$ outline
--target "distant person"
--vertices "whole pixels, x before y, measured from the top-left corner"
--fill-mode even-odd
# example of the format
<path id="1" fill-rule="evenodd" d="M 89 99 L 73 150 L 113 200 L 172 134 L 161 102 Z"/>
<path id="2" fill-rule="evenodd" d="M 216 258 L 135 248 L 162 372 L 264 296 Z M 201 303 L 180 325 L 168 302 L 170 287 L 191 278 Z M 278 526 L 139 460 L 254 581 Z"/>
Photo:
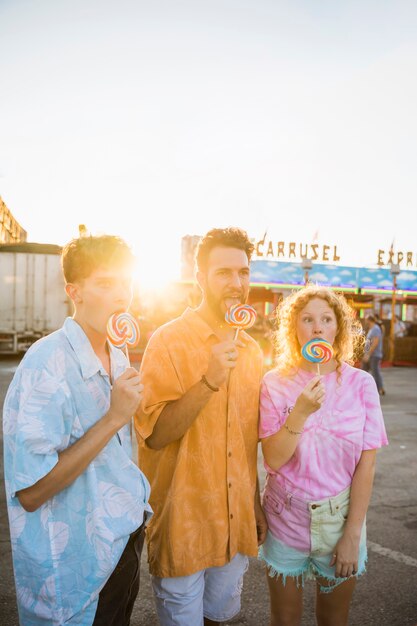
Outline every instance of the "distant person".
<path id="1" fill-rule="evenodd" d="M 197 278 L 203 294 L 201 304 L 195 309 L 188 309 L 178 318 L 162 326 L 152 335 L 145 352 L 141 368 L 144 386 L 143 400 L 135 422 L 140 444 L 139 464 L 150 480 L 152 489 L 151 504 L 155 512 L 147 532 L 148 557 L 160 626 L 199 626 L 220 623 L 232 619 L 239 611 L 243 576 L 248 566 L 248 556 L 256 556 L 258 544 L 264 541 L 266 525 L 257 487 L 257 461 L 259 389 L 262 373 L 262 354 L 256 342 L 243 330 L 234 342 L 235 331 L 225 323 L 225 313 L 231 305 L 246 302 L 249 290 L 250 262 L 253 246 L 245 232 L 235 228 L 210 230 L 200 242 L 197 254 Z"/>
<path id="2" fill-rule="evenodd" d="M 381 330 L 382 335 L 382 339 L 384 339 L 385 335 L 385 326 L 383 321 L 377 313 L 374 313 L 374 317 L 376 322 L 380 328 Z"/>
<path id="3" fill-rule="evenodd" d="M 303 289 L 284 299 L 277 311 L 276 345 L 278 357 L 276 367 L 265 375 L 261 389 L 260 436 L 268 475 L 262 500 L 269 527 L 266 540 L 260 549 L 260 558 L 266 562 L 271 605 L 271 626 L 299 626 L 302 620 L 304 583 L 310 578 L 316 581 L 316 619 L 319 626 L 346 626 L 350 605 L 357 578 L 364 573 L 367 556 L 365 519 L 371 495 L 375 467 L 376 449 L 388 444 L 376 384 L 369 374 L 353 367 L 355 341 L 360 338 L 359 323 L 344 298 L 327 288 L 311 286 Z M 328 340 L 334 347 L 334 356 L 317 371 L 316 364 L 303 359 L 300 348 L 311 339 Z"/>
<path id="4" fill-rule="evenodd" d="M 368 315 L 365 320 L 366 340 L 366 347 L 362 362 L 362 369 L 371 373 L 375 380 L 378 391 L 381 396 L 385 395 L 381 370 L 381 364 L 383 353 L 383 349 L 382 332 L 373 315 Z"/>
<path id="5" fill-rule="evenodd" d="M 151 511 L 148 504 L 149 483 L 132 460 L 130 421 L 140 401 L 142 387 L 139 374 L 129 366 L 123 352 L 111 346 L 106 339 L 106 326 L 109 315 L 128 308 L 131 298 L 132 254 L 125 242 L 114 236 L 76 238 L 63 248 L 62 261 L 67 293 L 74 305 L 74 317 L 66 319 L 62 328 L 35 343 L 22 360 L 9 387 L 4 406 L 5 479 L 19 617 L 21 626 L 71 625 L 86 626 L 128 626 L 133 605 L 139 589 L 139 563 L 144 537 L 146 513 Z"/>
<path id="6" fill-rule="evenodd" d="M 394 333 L 394 334 L 396 338 L 400 338 L 406 336 L 407 333 L 407 329 L 405 323 L 397 316 L 395 316 Z"/>

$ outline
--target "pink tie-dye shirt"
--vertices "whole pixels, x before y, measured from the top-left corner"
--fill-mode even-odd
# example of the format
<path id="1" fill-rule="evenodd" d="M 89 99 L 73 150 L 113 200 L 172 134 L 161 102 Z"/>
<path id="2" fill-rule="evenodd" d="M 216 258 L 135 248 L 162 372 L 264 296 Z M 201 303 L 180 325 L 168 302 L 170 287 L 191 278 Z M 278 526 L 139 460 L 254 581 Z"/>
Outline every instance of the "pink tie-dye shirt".
<path id="1" fill-rule="evenodd" d="M 339 381 L 337 371 L 322 376 L 326 391 L 325 401 L 320 409 L 309 416 L 295 451 L 290 460 L 276 472 L 264 464 L 268 473 L 268 482 L 276 483 L 293 495 L 309 501 L 317 500 L 338 494 L 351 484 L 353 476 L 363 450 L 375 449 L 388 444 L 377 388 L 371 375 L 364 371 L 342 364 Z M 260 410 L 260 439 L 265 438 L 275 433 L 281 429 L 301 392 L 314 374 L 300 369 L 293 377 L 283 377 L 275 370 L 268 372 L 264 377 L 261 389 Z"/>

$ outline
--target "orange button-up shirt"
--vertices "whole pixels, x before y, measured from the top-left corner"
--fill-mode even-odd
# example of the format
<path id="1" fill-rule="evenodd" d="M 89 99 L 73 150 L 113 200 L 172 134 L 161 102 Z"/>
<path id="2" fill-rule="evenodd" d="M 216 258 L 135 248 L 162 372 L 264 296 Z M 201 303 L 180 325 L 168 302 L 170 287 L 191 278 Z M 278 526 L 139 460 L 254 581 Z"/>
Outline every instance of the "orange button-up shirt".
<path id="1" fill-rule="evenodd" d="M 254 505 L 257 469 L 258 415 L 259 390 L 262 373 L 262 356 L 259 346 L 250 336 L 242 332 L 246 347 L 240 349 L 236 368 L 232 371 L 228 382 L 215 392 L 184 435 L 161 450 L 151 450 L 144 441 L 149 437 L 160 414 L 167 403 L 177 400 L 199 381 L 207 369 L 212 346 L 220 341 L 208 325 L 195 311 L 187 309 L 182 316 L 158 329 L 151 338 L 145 352 L 141 369 L 144 387 L 142 405 L 134 420 L 139 442 L 139 465 L 151 484 L 150 503 L 154 512 L 147 531 L 149 564 L 151 573 L 159 577 L 173 577 L 190 575 L 205 568 L 225 565 L 237 552 L 251 556 L 257 555 L 257 538 Z"/>

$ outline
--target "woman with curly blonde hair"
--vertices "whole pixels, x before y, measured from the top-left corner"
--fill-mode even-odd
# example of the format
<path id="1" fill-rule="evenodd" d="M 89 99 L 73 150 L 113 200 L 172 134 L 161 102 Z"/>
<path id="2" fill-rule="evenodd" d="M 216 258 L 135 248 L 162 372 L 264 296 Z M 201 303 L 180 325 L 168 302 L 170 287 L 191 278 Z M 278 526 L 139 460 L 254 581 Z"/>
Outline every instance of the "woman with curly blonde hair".
<path id="1" fill-rule="evenodd" d="M 367 555 L 365 517 L 371 495 L 375 464 L 376 449 L 388 443 L 375 382 L 369 374 L 352 366 L 356 350 L 362 349 L 364 341 L 360 325 L 343 296 L 326 287 L 308 286 L 284 299 L 277 312 L 278 329 L 276 333 L 277 365 L 264 378 L 261 391 L 260 437 L 268 475 L 262 502 L 269 524 L 267 539 L 260 549 L 260 557 L 266 562 L 271 603 L 271 626 L 298 626 L 301 622 L 304 581 L 310 578 L 315 579 L 317 587 L 316 615 L 319 626 L 343 626 L 347 623 L 350 603 L 357 577 L 364 573 Z M 324 339 L 333 345 L 333 358 L 320 365 L 320 374 L 316 374 L 316 365 L 303 359 L 301 351 L 304 344 L 313 339 Z"/>
<path id="2" fill-rule="evenodd" d="M 319 298 L 326 301 L 329 306 L 334 312 L 337 324 L 337 332 L 333 343 L 334 359 L 339 370 L 343 361 L 352 365 L 355 359 L 359 360 L 363 351 L 365 339 L 360 322 L 356 318 L 354 312 L 343 296 L 327 288 L 311 285 L 291 295 L 283 300 L 277 312 L 278 328 L 275 337 L 275 341 L 277 357 L 277 368 L 282 374 L 287 374 L 298 369 L 303 362 L 300 345 L 297 336 L 296 327 L 298 314 L 312 298 Z"/>

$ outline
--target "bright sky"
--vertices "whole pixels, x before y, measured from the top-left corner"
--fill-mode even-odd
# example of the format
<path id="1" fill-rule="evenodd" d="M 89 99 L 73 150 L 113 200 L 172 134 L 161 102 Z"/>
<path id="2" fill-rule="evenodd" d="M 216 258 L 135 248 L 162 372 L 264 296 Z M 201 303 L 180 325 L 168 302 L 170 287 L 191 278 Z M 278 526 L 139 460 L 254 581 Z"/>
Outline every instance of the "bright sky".
<path id="1" fill-rule="evenodd" d="M 202 234 L 214 226 L 239 225 L 259 239 L 266 229 L 271 240 L 310 242 L 317 230 L 319 242 L 337 246 L 341 264 L 373 265 L 379 248 L 388 249 L 394 237 L 397 250 L 412 251 L 417 265 L 417 3 L 413 0 L 339 0 L 184 0 L 180 2 L 129 0 L 0 0 L 0 195 L 34 241 L 63 243 L 78 234 L 78 223 L 85 223 L 94 234 L 106 232 L 123 235 L 138 253 L 143 273 L 150 277 L 179 275 L 180 241 L 183 234 Z"/>

